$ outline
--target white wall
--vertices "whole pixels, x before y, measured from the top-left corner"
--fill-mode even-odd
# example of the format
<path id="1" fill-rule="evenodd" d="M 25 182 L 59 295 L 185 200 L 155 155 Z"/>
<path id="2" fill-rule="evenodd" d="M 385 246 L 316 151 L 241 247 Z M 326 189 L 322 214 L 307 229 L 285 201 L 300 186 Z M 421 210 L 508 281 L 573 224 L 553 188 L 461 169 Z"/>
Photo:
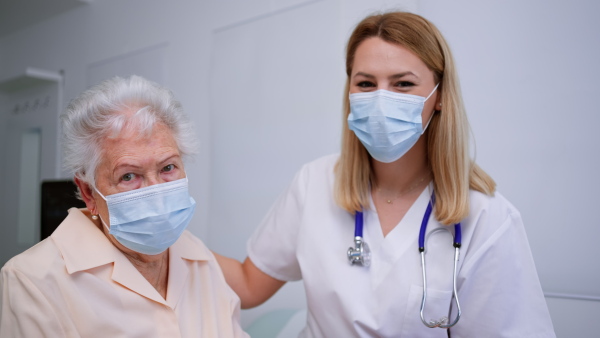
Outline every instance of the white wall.
<path id="1" fill-rule="evenodd" d="M 337 150 L 340 129 L 343 76 L 343 45 L 352 26 L 361 18 L 374 11 L 392 7 L 416 10 L 416 0 L 393 1 L 329 0 L 208 0 L 196 2 L 145 0 L 99 0 L 0 39 L 0 82 L 21 73 L 27 66 L 65 72 L 64 104 L 90 85 L 105 77 L 136 73 L 163 84 L 173 90 L 195 123 L 203 147 L 194 162 L 186 164 L 192 193 L 199 205 L 189 229 L 216 251 L 241 259 L 244 255 L 246 240 L 267 209 L 303 162 Z M 274 307 L 300 308 L 305 306 L 301 283 L 292 283 L 264 306 L 243 313 L 243 322 L 248 323 L 260 314 Z M 5 235 L 0 244 L 10 245 L 10 237 Z M 12 246 L 15 254 L 23 248 Z M 56 176 L 68 177 L 64 172 Z"/>
<path id="2" fill-rule="evenodd" d="M 600 10 L 600 3 L 593 1 L 545 1 L 541 0 L 489 2 L 473 0 L 421 0 L 419 13 L 433 21 L 449 40 L 459 67 L 464 96 L 475 138 L 478 163 L 497 180 L 499 190 L 521 211 L 542 285 L 546 294 L 574 294 L 600 298 L 599 240 L 600 234 L 596 212 L 600 182 L 595 179 L 600 168 L 600 133 L 596 130 L 600 122 L 596 96 L 600 86 L 597 80 L 600 76 L 600 23 L 596 17 Z M 600 313 L 600 302 L 551 298 L 548 302 L 559 337 L 586 337 L 597 336 L 592 316 Z"/>
<path id="3" fill-rule="evenodd" d="M 59 107 L 60 85 L 56 81 L 34 80 L 28 78 L 28 84 L 24 85 L 18 81 L 2 82 L 0 86 L 1 97 L 0 104 L 2 136 L 0 154 L 7 164 L 0 170 L 0 213 L 2 217 L 2 235 L 0 239 L 0 263 L 17 253 L 23 251 L 37 243 L 40 237 L 41 191 L 39 181 L 56 178 L 58 163 L 56 153 L 58 142 L 58 125 L 56 117 Z"/>
<path id="4" fill-rule="evenodd" d="M 208 153 L 207 102 L 207 61 L 208 57 L 204 45 L 208 44 L 206 21 L 201 16 L 207 14 L 197 2 L 190 2 L 183 6 L 170 6 L 164 1 L 122 1 L 102 0 L 76 9 L 0 39 L 0 79 L 8 78 L 22 72 L 27 66 L 56 71 L 64 70 L 65 77 L 64 90 L 64 104 L 90 85 L 89 77 L 98 77 L 98 64 L 119 64 L 119 60 L 125 60 L 132 55 L 140 54 L 142 60 L 146 60 L 144 51 L 163 44 L 167 45 L 163 63 L 137 65 L 128 71 L 124 68 L 119 75 L 135 72 L 160 82 L 174 90 L 197 125 L 199 135 L 204 143 L 200 157 L 205 160 L 189 164 L 188 170 L 194 183 L 191 188 L 200 206 L 191 229 L 202 236 L 206 232 L 207 198 L 206 188 L 208 180 L 206 157 Z M 161 78 L 157 78 L 155 68 L 165 67 Z M 117 74 L 107 72 L 104 77 L 109 77 Z"/>
<path id="5" fill-rule="evenodd" d="M 438 25 L 455 51 L 477 147 L 477 161 L 496 178 L 500 190 L 522 211 L 543 286 L 546 292 L 575 293 L 600 296 L 600 274 L 596 261 L 600 256 L 595 241 L 600 233 L 592 218 L 598 181 L 591 179 L 600 166 L 597 158 L 600 135 L 593 132 L 600 119 L 592 106 L 593 94 L 598 89 L 599 27 L 592 17 L 600 7 L 593 1 L 552 2 L 538 0 L 497 2 L 424 0 L 389 1 L 339 0 L 216 0 L 167 2 L 156 0 L 99 0 L 0 39 L 0 80 L 11 77 L 29 67 L 65 71 L 64 104 L 100 77 L 135 72 L 171 87 L 195 123 L 203 146 L 195 161 L 187 165 L 192 193 L 199 205 L 190 229 L 216 251 L 242 260 L 247 239 L 268 208 L 303 162 L 337 150 L 339 142 L 343 80 L 343 47 L 352 26 L 367 13 L 392 7 L 417 11 Z M 567 300 L 550 300 L 549 305 L 560 337 L 585 337 L 591 328 L 591 320 L 578 327 L 572 313 L 580 310 L 580 318 L 587 318 L 590 309 L 597 314 L 600 302 L 588 302 L 581 306 Z M 300 283 L 292 283 L 264 306 L 243 312 L 244 324 L 273 307 L 303 307 L 304 301 Z"/>

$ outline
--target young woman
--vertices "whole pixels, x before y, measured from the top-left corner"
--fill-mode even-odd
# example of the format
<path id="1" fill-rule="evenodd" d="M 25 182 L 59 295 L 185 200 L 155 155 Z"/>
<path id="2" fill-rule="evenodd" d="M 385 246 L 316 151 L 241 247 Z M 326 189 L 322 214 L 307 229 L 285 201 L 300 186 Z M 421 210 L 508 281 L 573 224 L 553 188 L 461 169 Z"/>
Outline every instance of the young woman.
<path id="1" fill-rule="evenodd" d="M 495 182 L 469 158 L 468 144 L 469 128 L 449 47 L 440 33 L 430 22 L 415 14 L 396 12 L 367 17 L 357 26 L 348 42 L 346 62 L 347 80 L 344 112 L 348 124 L 343 126 L 342 154 L 322 158 L 304 166 L 296 176 L 287 192 L 281 196 L 248 243 L 248 257 L 243 264 L 224 257 L 217 257 L 228 282 L 241 298 L 243 307 L 253 307 L 265 301 L 287 281 L 304 279 L 308 303 L 308 321 L 302 337 L 445 337 L 451 334 L 460 337 L 555 337 L 519 212 L 501 195 L 495 191 Z"/>

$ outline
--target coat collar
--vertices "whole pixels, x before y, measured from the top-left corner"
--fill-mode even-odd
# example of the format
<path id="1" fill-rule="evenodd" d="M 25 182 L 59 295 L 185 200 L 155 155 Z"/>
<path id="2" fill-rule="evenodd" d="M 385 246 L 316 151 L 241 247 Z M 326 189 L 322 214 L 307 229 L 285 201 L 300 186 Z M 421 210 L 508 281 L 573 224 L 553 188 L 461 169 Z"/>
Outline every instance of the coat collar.
<path id="1" fill-rule="evenodd" d="M 116 248 L 93 222 L 87 209 L 71 208 L 67 217 L 54 232 L 51 237 L 56 244 L 65 262 L 66 268 L 69 274 L 92 269 L 100 266 L 113 263 L 114 266 L 111 277 L 113 281 L 145 297 L 160 303 L 174 308 L 180 296 L 188 274 L 188 261 L 205 261 L 211 259 L 212 255 L 193 235 L 186 231 L 169 249 L 169 283 L 167 293 L 167 300 L 163 299 L 154 288 L 133 265 L 121 251 Z"/>

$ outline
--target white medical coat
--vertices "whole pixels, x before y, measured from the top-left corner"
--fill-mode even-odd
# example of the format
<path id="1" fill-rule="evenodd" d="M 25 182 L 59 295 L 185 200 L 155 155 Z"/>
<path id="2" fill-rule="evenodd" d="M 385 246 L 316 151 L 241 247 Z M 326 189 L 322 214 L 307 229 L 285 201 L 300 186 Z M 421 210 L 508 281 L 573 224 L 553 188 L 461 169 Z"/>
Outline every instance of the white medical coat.
<path id="1" fill-rule="evenodd" d="M 300 337 L 448 337 L 445 329 L 424 327 L 419 314 L 423 287 L 422 273 L 418 243 L 419 228 L 431 193 L 431 185 L 423 191 L 398 225 L 384 239 L 375 207 L 364 211 L 364 237 L 372 252 L 371 267 L 352 266 L 348 264 L 347 249 L 353 245 L 354 216 L 340 208 L 333 199 L 334 169 L 338 156 L 327 156 L 306 165 L 297 174 L 288 190 L 276 202 L 248 242 L 248 256 L 259 269 L 276 279 L 290 281 L 303 279 L 307 295 L 308 313 L 307 325 Z M 471 190 L 470 197 L 470 214 L 462 222 L 462 244 L 458 269 L 457 285 L 462 314 L 460 321 L 451 330 L 452 337 L 556 337 L 539 281 L 519 212 L 499 192 L 492 197 Z M 446 227 L 438 223 L 432 213 L 427 229 L 426 254 L 428 289 L 425 318 L 434 320 L 447 315 L 451 302 L 453 258 L 452 227 Z"/>

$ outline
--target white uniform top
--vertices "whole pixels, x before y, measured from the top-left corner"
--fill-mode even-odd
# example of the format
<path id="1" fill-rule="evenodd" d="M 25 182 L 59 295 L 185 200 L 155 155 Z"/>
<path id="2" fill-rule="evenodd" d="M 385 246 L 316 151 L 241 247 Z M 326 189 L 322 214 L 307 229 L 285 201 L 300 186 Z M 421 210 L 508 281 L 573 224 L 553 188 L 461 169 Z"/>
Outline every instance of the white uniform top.
<path id="1" fill-rule="evenodd" d="M 447 337 L 447 330 L 423 326 L 419 315 L 423 286 L 418 240 L 420 226 L 431 192 L 431 186 L 423 191 L 398 225 L 384 239 L 375 207 L 364 211 L 364 237 L 372 252 L 371 267 L 350 266 L 346 254 L 349 247 L 354 245 L 354 216 L 340 208 L 333 200 L 334 168 L 338 156 L 328 156 L 305 165 L 295 177 L 287 192 L 278 199 L 248 243 L 248 255 L 257 267 L 274 278 L 286 281 L 304 279 L 308 306 L 307 326 L 300 337 Z M 539 281 L 519 212 L 499 192 L 492 197 L 471 190 L 470 197 L 470 214 L 462 222 L 462 238 L 457 285 L 462 314 L 460 321 L 451 330 L 452 337 L 556 337 Z M 427 228 L 426 253 L 428 288 L 425 318 L 436 320 L 448 314 L 451 298 L 454 251 L 451 233 L 436 221 L 433 212 Z"/>

